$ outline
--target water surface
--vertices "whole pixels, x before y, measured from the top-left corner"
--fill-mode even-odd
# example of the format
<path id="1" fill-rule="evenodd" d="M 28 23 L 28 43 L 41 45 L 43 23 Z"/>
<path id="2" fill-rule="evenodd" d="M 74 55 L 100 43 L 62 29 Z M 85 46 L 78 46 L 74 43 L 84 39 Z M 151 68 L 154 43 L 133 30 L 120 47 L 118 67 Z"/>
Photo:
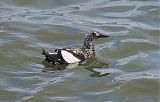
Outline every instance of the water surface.
<path id="1" fill-rule="evenodd" d="M 77 102 L 159 102 L 160 89 L 159 87 L 160 83 L 159 78 L 160 80 L 160 55 L 159 51 L 160 41 L 160 22 L 159 18 L 160 14 L 159 7 L 160 4 L 158 0 L 1 0 L 0 3 L 0 101 L 3 102 Z M 50 67 L 45 67 L 42 63 L 44 58 L 41 54 L 41 47 L 51 51 L 57 48 L 68 47 L 81 47 L 84 37 L 83 33 L 92 30 L 96 30 L 110 36 L 110 38 L 98 40 L 95 43 L 96 51 L 96 55 L 79 67 L 72 65 L 73 69 L 68 69 L 55 71 Z"/>

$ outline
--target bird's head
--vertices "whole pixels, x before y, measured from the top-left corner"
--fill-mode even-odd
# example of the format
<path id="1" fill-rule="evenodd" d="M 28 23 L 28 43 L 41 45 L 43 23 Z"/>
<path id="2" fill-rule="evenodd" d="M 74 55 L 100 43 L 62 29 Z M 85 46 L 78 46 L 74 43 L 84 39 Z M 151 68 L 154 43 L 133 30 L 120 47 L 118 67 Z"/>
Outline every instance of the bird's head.
<path id="1" fill-rule="evenodd" d="M 83 48 L 86 49 L 91 49 L 91 51 L 94 51 L 94 44 L 93 43 L 95 39 L 108 37 L 110 36 L 106 35 L 105 35 L 99 32 L 95 31 L 91 31 L 87 33 L 85 33 L 85 38 Z"/>
<path id="2" fill-rule="evenodd" d="M 105 35 L 97 31 L 90 31 L 92 32 L 85 33 L 85 38 L 92 39 L 92 40 L 100 38 L 110 37 L 107 35 Z"/>
<path id="3" fill-rule="evenodd" d="M 96 39 L 101 38 L 110 37 L 107 35 L 105 35 L 99 32 L 95 31 L 91 31 L 90 34 L 92 37 L 92 38 Z"/>

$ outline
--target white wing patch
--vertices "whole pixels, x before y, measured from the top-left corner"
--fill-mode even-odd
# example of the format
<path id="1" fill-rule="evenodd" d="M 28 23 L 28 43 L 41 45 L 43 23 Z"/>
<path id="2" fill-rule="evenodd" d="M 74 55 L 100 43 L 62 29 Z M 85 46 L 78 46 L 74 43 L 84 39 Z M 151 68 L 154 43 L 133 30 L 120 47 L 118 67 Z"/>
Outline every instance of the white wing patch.
<path id="1" fill-rule="evenodd" d="M 68 63 L 75 63 L 81 61 L 69 52 L 64 50 L 61 50 L 61 53 L 64 60 Z"/>
<path id="2" fill-rule="evenodd" d="M 57 53 L 51 52 L 48 54 L 55 54 Z"/>

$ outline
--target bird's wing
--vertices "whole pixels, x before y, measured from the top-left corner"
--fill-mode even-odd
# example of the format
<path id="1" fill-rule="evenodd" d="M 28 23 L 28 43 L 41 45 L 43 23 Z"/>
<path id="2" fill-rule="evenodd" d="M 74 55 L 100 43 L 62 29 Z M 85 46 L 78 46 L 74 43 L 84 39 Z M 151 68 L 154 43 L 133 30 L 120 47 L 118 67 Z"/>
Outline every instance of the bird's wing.
<path id="1" fill-rule="evenodd" d="M 61 54 L 61 55 L 66 62 L 69 63 L 74 63 L 79 62 L 84 60 L 85 58 L 81 50 L 80 49 L 72 48 L 64 48 L 63 49 L 59 49 L 55 50 L 60 54 Z"/>

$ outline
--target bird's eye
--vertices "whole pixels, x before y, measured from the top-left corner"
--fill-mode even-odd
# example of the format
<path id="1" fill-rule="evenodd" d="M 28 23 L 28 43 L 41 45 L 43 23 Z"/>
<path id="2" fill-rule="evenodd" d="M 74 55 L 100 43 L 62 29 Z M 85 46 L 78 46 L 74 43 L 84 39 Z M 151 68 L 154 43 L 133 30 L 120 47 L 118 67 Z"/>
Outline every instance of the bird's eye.
<path id="1" fill-rule="evenodd" d="M 96 32 L 93 32 L 92 35 L 95 36 L 96 36 Z"/>

